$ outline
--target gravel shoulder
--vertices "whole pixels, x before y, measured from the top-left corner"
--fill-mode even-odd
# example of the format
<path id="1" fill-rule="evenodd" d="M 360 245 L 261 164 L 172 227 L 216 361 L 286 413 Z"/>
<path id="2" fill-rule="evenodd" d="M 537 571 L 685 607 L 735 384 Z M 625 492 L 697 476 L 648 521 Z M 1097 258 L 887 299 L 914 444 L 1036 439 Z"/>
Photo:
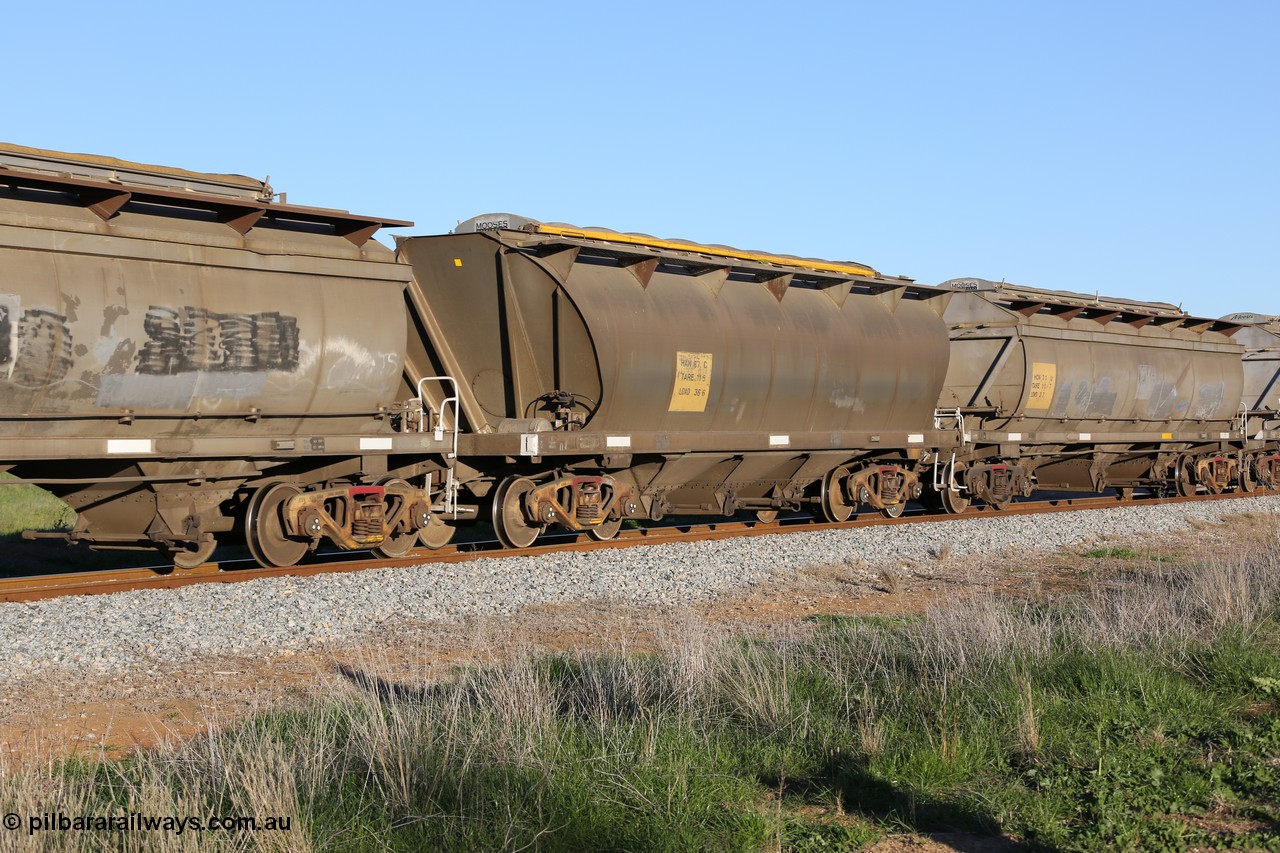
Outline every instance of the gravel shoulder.
<path id="1" fill-rule="evenodd" d="M 1080 556 L 1103 541 L 1149 553 L 1173 554 L 1206 545 L 1229 551 L 1274 531 L 1280 515 L 1280 496 L 1216 502 L 1086 511 L 1035 516 L 980 516 L 933 524 L 794 534 L 528 558 L 509 558 L 297 579 L 278 579 L 0 605 L 0 674 L 0 759 L 43 760 L 75 750 L 111 757 L 228 724 L 246 715 L 312 696 L 384 682 L 424 682 L 445 676 L 456 665 L 546 650 L 642 650 L 663 648 L 691 631 L 804 631 L 805 619 L 814 615 L 915 613 L 964 595 L 993 592 L 1039 596 L 1082 586 L 1116 562 Z"/>

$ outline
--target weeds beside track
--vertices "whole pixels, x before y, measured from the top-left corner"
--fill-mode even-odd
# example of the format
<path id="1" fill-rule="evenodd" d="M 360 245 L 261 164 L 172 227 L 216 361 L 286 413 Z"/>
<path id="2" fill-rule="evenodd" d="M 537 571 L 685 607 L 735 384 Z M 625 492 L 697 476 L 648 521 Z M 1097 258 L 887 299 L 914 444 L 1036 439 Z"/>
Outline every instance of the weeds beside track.
<path id="1" fill-rule="evenodd" d="M 5 811 L 47 810 L 53 796 L 65 810 L 289 814 L 298 828 L 287 838 L 149 838 L 150 849 L 278 844 L 293 849 L 853 849 L 889 832 L 955 830 L 1010 837 L 1057 849 L 1182 849 L 1190 846 L 1280 849 L 1280 560 L 1272 540 L 1260 549 L 1177 564 L 1128 557 L 1124 573 L 1058 601 L 1016 601 L 984 596 L 907 619 L 830 618 L 780 640 L 717 635 L 696 624 L 669 638 L 662 653 L 531 656 L 461 671 L 445 682 L 381 677 L 376 660 L 348 674 L 355 689 L 335 700 L 266 716 L 198 742 L 114 763 L 64 765 L 50 772 L 10 776 L 2 786 Z M 89 849 L 102 840 L 68 834 L 57 841 L 65 849 Z"/>

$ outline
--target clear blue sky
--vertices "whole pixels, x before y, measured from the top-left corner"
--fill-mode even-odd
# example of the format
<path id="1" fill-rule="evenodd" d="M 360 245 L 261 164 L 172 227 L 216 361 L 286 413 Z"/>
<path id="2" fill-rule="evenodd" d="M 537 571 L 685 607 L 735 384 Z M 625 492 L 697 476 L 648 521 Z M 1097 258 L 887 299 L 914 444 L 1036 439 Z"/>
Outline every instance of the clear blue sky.
<path id="1" fill-rule="evenodd" d="M 5 11 L 3 141 L 211 171 L 268 176 L 290 201 L 416 221 L 415 233 L 438 233 L 477 213 L 504 210 L 542 219 L 864 263 L 930 284 L 968 274 L 1046 287 L 1170 301 L 1203 316 L 1244 309 L 1280 314 L 1276 251 L 1280 212 L 1280 1 L 1049 2 L 641 3 L 75 3 L 11 4 Z"/>

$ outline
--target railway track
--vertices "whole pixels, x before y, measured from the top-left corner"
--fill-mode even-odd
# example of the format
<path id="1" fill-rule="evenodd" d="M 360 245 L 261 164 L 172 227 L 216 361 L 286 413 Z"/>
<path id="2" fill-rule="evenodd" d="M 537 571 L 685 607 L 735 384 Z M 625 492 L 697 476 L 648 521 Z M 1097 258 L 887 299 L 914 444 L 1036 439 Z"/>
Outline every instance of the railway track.
<path id="1" fill-rule="evenodd" d="M 978 507 L 961 515 L 910 513 L 893 519 L 870 513 L 838 524 L 800 517 L 769 522 L 751 521 L 726 521 L 624 530 L 611 540 L 600 543 L 584 535 L 547 536 L 537 545 L 520 549 L 502 548 L 497 541 L 464 542 L 434 550 L 419 548 L 398 559 L 364 559 L 339 551 L 322 556 L 338 558 L 284 568 L 260 568 L 250 559 L 209 563 L 190 569 L 162 566 L 0 578 L 0 602 L 30 601 L 74 595 L 93 595 L 145 589 L 168 589 L 203 583 L 238 583 L 264 578 L 310 576 L 437 563 L 458 563 L 487 558 L 541 555 L 742 537 L 795 534 L 876 526 L 930 523 L 986 517 L 992 518 L 1047 513 L 1239 499 L 1275 493 L 1261 490 L 1252 492 L 1161 498 L 1075 497 L 1019 502 L 1000 512 Z"/>

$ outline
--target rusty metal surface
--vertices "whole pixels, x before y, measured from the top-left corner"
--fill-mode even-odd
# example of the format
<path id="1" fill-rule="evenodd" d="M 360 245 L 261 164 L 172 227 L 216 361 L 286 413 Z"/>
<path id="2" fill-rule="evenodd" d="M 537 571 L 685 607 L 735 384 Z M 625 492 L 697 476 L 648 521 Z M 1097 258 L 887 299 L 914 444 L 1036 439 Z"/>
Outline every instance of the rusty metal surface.
<path id="1" fill-rule="evenodd" d="M 1242 390 L 1240 346 L 1214 327 L 1215 321 L 1172 315 L 1117 305 L 1082 306 L 1055 299 L 1053 293 L 1023 289 L 1015 298 L 997 291 L 956 293 L 944 314 L 951 330 L 952 358 L 940 407 L 980 409 L 983 428 L 1031 433 L 1104 435 L 1114 433 L 1143 433 L 1155 441 L 1171 431 L 1203 432 L 1206 423 L 1228 430 L 1239 408 Z"/>
<path id="2" fill-rule="evenodd" d="M 1276 430 L 1280 409 L 1280 318 L 1251 314 L 1235 314 L 1223 319 L 1242 323 L 1242 328 L 1232 337 L 1246 349 L 1243 358 L 1244 382 L 1241 411 L 1257 414 L 1250 426 L 1249 434 L 1253 436 L 1258 429 Z"/>
<path id="3" fill-rule="evenodd" d="M 305 230 L 317 234 L 336 234 L 358 247 L 363 246 L 380 228 L 407 226 L 412 222 L 352 215 L 342 210 L 271 203 L 271 199 L 229 197 L 219 191 L 221 186 L 214 184 L 209 191 L 196 191 L 183 184 L 176 186 L 137 185 L 114 179 L 98 180 L 7 169 L 0 166 L 0 183 L 28 200 L 70 205 L 88 210 L 104 221 L 109 221 L 126 208 L 196 221 L 215 221 L 242 235 L 256 228 L 269 227 L 287 231 Z"/>
<path id="4" fill-rule="evenodd" d="M 399 252 L 416 268 L 413 285 L 446 336 L 449 350 L 438 358 L 464 385 L 462 405 L 470 425 L 480 432 L 537 431 L 527 423 L 537 417 L 554 427 L 557 418 L 548 401 L 556 390 L 569 394 L 568 415 L 580 417 L 585 430 L 600 433 L 691 432 L 746 435 L 860 431 L 908 431 L 930 422 L 947 364 L 945 333 L 936 308 L 898 281 L 815 273 L 808 278 L 748 261 L 728 262 L 723 257 L 605 244 L 599 251 L 575 241 L 508 230 L 402 240 Z"/>
<path id="5" fill-rule="evenodd" d="M 331 236 L 269 228 L 242 234 L 222 223 L 123 210 L 105 221 L 86 207 L 33 201 L 22 188 L 0 191 L 0 263 L 7 272 L 0 305 L 0 438 L 13 439 L 181 437 L 290 434 L 299 430 L 299 418 L 272 418 L 275 413 L 302 415 L 362 412 L 362 416 L 326 418 L 319 433 L 384 431 L 371 415 L 394 398 L 400 379 L 406 320 L 401 293 L 406 273 L 377 242 L 361 247 Z M 174 421 L 139 424 L 147 415 L 173 415 Z"/>
<path id="6" fill-rule="evenodd" d="M 395 255 L 370 238 L 380 227 L 409 223 L 281 204 L 266 182 L 0 144 L 0 468 L 45 484 L 82 512 L 71 538 L 115 546 L 150 544 L 193 566 L 239 525 L 282 566 L 299 548 L 299 529 L 314 527 L 341 545 L 401 553 L 433 508 L 455 505 L 460 482 L 472 516 L 517 480 L 521 490 L 504 511 L 517 534 L 551 522 L 601 533 L 620 520 L 609 495 L 623 496 L 638 516 L 814 508 L 839 518 L 851 501 L 899 513 L 907 497 L 964 479 L 968 495 L 997 505 L 1030 488 L 1038 472 L 1069 488 L 1146 485 L 1188 492 L 1276 482 L 1275 438 L 1280 327 L 1272 317 L 1195 318 L 1169 305 L 958 278 L 937 289 L 881 274 L 861 263 L 801 258 L 497 215 L 472 219 L 452 235 L 403 239 Z M 362 498 L 326 521 L 318 510 L 343 495 Z M 456 379 L 455 414 L 441 413 Z M 1241 432 L 1240 406 L 1259 410 Z"/>
<path id="7" fill-rule="evenodd" d="M 1179 306 L 1164 302 L 1142 301 L 1115 297 L 1030 287 L 1002 281 L 996 282 L 974 277 L 964 277 L 949 280 L 938 285 L 939 288 L 959 292 L 980 292 L 989 294 L 988 298 L 1017 302 L 1024 304 L 1043 303 L 1078 306 L 1092 309 L 1096 308 L 1133 314 L 1141 314 L 1166 318 L 1188 316 Z"/>
<path id="8" fill-rule="evenodd" d="M 71 538 L 114 547 L 145 545 L 170 550 L 176 560 L 196 561 L 234 526 L 234 509 L 225 509 L 239 488 L 279 465 L 319 480 L 387 472 L 393 451 L 425 453 L 444 445 L 424 435 L 395 435 L 389 409 L 400 397 L 406 324 L 403 290 L 410 273 L 371 235 L 382 226 L 408 223 L 275 203 L 265 183 L 235 176 L 209 175 L 115 160 L 6 146 L 0 149 L 0 339 L 0 465 L 20 478 L 43 484 L 81 513 Z"/>
<path id="9" fill-rule="evenodd" d="M 901 279 L 885 277 L 862 265 L 811 260 L 566 226 L 549 226 L 504 216 L 470 233 L 402 239 L 397 250 L 415 269 L 409 292 L 415 329 L 406 361 L 411 376 L 442 372 L 457 379 L 464 431 L 458 449 L 472 470 L 461 481 L 477 500 L 504 500 L 510 488 L 524 491 L 572 475 L 606 472 L 619 489 L 635 493 L 639 514 L 655 520 L 670 514 L 716 514 L 798 508 L 815 499 L 812 490 L 837 466 L 925 465 L 927 449 L 955 445 L 956 436 L 931 429 L 949 350 L 940 310 L 948 294 Z M 499 514 L 511 545 L 536 534 L 549 521 L 567 524 L 556 512 L 538 517 L 518 497 Z M 882 479 L 912 490 L 920 480 L 906 473 Z M 886 486 L 876 498 L 887 506 L 899 507 L 898 492 Z M 428 405 L 438 410 L 442 387 Z"/>
<path id="10" fill-rule="evenodd" d="M 240 175 L 201 173 L 165 166 L 138 163 L 117 158 L 97 155 L 61 152 L 0 142 L 0 169 L 11 169 L 62 177 L 72 177 L 97 181 L 108 181 L 136 186 L 210 192 L 245 199 L 272 201 L 273 193 L 267 182 Z"/>

